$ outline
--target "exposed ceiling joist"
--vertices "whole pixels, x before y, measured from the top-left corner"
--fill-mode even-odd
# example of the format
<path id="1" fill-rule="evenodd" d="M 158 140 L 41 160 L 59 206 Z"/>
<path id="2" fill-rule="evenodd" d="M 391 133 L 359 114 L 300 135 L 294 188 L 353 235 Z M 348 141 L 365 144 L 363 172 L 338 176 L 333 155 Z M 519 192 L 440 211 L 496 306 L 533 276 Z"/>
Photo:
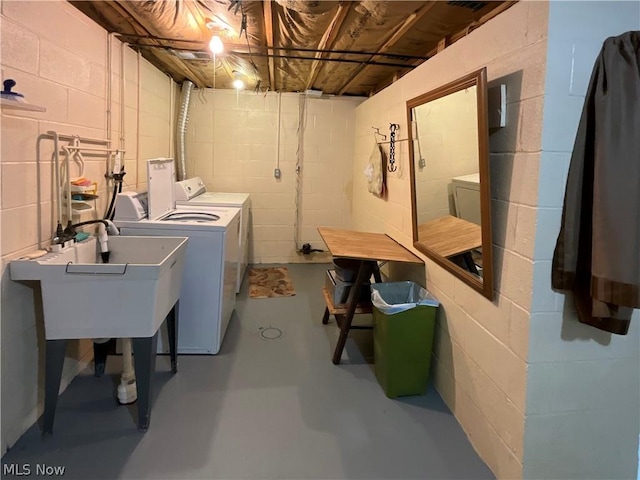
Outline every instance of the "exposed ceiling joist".
<path id="1" fill-rule="evenodd" d="M 273 18 L 271 6 L 271 0 L 263 0 L 263 6 L 264 22 L 265 34 L 269 57 L 268 62 L 269 77 L 271 90 L 274 91 L 277 89 L 275 81 L 275 63 L 273 55 L 274 51 L 272 48 L 268 48 L 274 46 L 273 25 Z"/>
<path id="2" fill-rule="evenodd" d="M 295 92 L 316 88 L 333 95 L 367 95 L 383 88 L 448 45 L 453 43 L 515 3 L 514 1 L 352 0 L 315 1 L 299 0 L 168 0 L 164 1 L 138 0 L 68 0 L 76 7 L 108 31 L 116 33 L 121 40 L 138 49 L 147 60 L 178 82 L 188 79 L 202 87 L 212 87 L 214 78 L 212 60 L 207 48 L 213 26 L 219 30 L 225 46 L 216 70 L 216 88 L 233 88 L 232 81 L 236 73 L 246 79 L 247 88 Z M 237 40 L 239 32 L 246 33 L 246 46 Z"/>
<path id="3" fill-rule="evenodd" d="M 378 50 L 378 54 L 384 53 L 390 50 L 403 36 L 406 32 L 412 28 L 415 23 L 419 20 L 427 13 L 436 6 L 437 2 L 433 1 L 425 4 L 419 9 L 406 18 L 402 25 L 399 26 L 393 34 Z M 351 77 L 345 82 L 343 86 L 339 89 L 338 94 L 343 95 L 363 72 L 367 65 L 365 64 L 355 70 Z"/>
<path id="4" fill-rule="evenodd" d="M 318 50 L 330 50 L 338 36 L 341 27 L 351 7 L 352 1 L 345 1 L 340 3 L 337 11 L 331 23 L 325 32 L 318 46 Z M 305 89 L 311 89 L 319 74 L 321 62 L 316 60 L 311 66 L 310 75 Z M 315 54 L 317 59 L 324 58 L 327 54 L 324 52 L 319 52 Z"/>
<path id="5" fill-rule="evenodd" d="M 474 21 L 465 28 L 447 37 L 447 46 L 448 46 L 467 35 L 474 29 L 482 25 L 518 2 L 518 0 L 511 0 L 509 1 L 505 1 L 479 19 Z M 426 55 L 430 57 L 442 50 L 438 46 L 430 50 Z"/>
<path id="6" fill-rule="evenodd" d="M 190 68 L 187 64 L 167 53 L 162 55 L 164 60 L 174 66 L 177 70 L 182 72 L 186 78 L 193 79 L 195 84 L 200 87 L 207 86 L 207 81 L 196 72 Z M 119 11 L 123 11 L 124 15 L 134 20 L 145 33 L 155 36 L 161 34 L 151 26 L 145 26 L 144 20 L 140 18 L 135 10 L 131 8 L 128 3 L 111 2 L 114 9 Z"/>

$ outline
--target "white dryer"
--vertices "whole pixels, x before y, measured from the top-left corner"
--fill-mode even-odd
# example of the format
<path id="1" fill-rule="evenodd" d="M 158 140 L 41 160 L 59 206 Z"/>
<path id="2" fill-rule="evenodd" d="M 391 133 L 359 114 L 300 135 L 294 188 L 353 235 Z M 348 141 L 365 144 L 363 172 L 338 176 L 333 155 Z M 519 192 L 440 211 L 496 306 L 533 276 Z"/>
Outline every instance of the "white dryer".
<path id="1" fill-rule="evenodd" d="M 161 195 L 157 192 L 166 192 L 167 187 L 172 193 L 175 180 L 173 172 L 173 159 L 150 160 L 149 169 L 149 194 L 141 193 L 126 192 L 118 195 L 114 222 L 121 230 L 121 235 L 156 236 L 186 236 L 188 240 L 178 314 L 178 354 L 218 354 L 235 305 L 235 290 L 240 222 L 240 210 L 236 208 L 191 206 L 172 208 L 173 195 Z M 160 336 L 158 351 L 164 353 L 168 352 L 168 343 Z M 151 205 L 163 212 L 160 216 L 147 218 Z M 169 179 L 171 187 L 166 183 Z"/>
<path id="2" fill-rule="evenodd" d="M 200 177 L 195 177 L 181 181 L 175 183 L 175 195 L 176 205 L 181 206 L 206 206 L 229 207 L 240 208 L 241 212 L 239 246 L 239 253 L 237 274 L 236 281 L 236 293 L 239 293 L 248 262 L 249 237 L 250 223 L 250 212 L 251 204 L 250 195 L 246 193 L 208 192 L 204 183 Z"/>

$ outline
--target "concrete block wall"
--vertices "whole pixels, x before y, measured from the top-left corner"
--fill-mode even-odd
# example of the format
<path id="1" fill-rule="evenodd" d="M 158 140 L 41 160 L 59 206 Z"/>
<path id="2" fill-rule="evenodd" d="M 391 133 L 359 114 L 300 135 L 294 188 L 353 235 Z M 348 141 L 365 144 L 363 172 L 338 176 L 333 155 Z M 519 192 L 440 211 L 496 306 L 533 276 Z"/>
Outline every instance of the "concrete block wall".
<path id="1" fill-rule="evenodd" d="M 107 140 L 108 81 L 107 51 L 108 33 L 66 2 L 67 1 L 13 1 L 0 3 L 2 79 L 13 78 L 18 82 L 15 91 L 24 93 L 28 102 L 46 107 L 44 114 L 3 108 L 1 120 L 1 152 L 0 171 L 2 191 L 0 207 L 2 275 L 1 287 L 2 413 L 2 452 L 11 446 L 42 412 L 44 367 L 44 331 L 42 318 L 34 313 L 40 297 L 37 290 L 10 280 L 8 264 L 11 260 L 49 244 L 56 223 L 54 203 L 52 141 L 43 141 L 38 165 L 36 153 L 36 141 L 39 134 L 52 130 L 66 134 Z M 135 170 L 137 154 L 171 156 L 168 124 L 173 120 L 166 111 L 162 111 L 165 121 L 146 143 L 154 145 L 154 149 L 136 148 L 138 111 L 145 112 L 170 104 L 169 79 L 142 60 L 143 74 L 138 75 L 136 54 L 126 48 L 127 101 L 126 144 L 127 187 L 134 189 L 137 181 Z M 106 161 L 104 156 L 84 155 L 85 164 L 84 175 L 98 182 L 100 198 L 94 212 L 82 215 L 82 219 L 101 217 L 104 213 L 107 197 L 105 177 Z M 91 360 L 91 341 L 71 342 L 67 353 L 62 388 Z M 119 104 L 120 49 L 118 40 L 112 39 L 113 53 L 112 60 L 113 72 L 111 138 L 115 147 L 119 138 Z M 138 99 L 138 91 L 157 91 L 163 87 L 157 99 Z M 72 177 L 80 173 L 73 166 Z"/>
<path id="2" fill-rule="evenodd" d="M 252 198 L 252 227 L 250 235 L 250 263 L 279 263 L 315 261 L 328 261 L 327 255 L 301 256 L 295 250 L 296 174 L 296 159 L 301 155 L 302 175 L 300 183 L 299 220 L 300 224 L 298 246 L 308 242 L 315 248 L 324 248 L 317 231 L 318 226 L 348 228 L 351 224 L 351 204 L 355 107 L 363 100 L 359 98 L 306 98 L 302 141 L 299 148 L 299 124 L 301 104 L 306 97 L 293 93 L 281 94 L 275 93 L 259 94 L 226 90 L 193 90 L 187 136 L 187 176 L 201 176 L 209 190 L 250 193 Z M 273 176 L 277 165 L 282 173 L 279 180 Z M 278 130 L 280 134 L 278 156 Z"/>
<path id="3" fill-rule="evenodd" d="M 136 189 L 140 191 L 147 189 L 147 160 L 162 157 L 168 157 L 175 158 L 175 135 L 176 111 L 179 92 L 179 87 L 170 77 L 163 73 L 139 55 L 135 54 L 136 67 L 125 68 L 125 77 L 129 78 L 130 74 L 132 79 L 126 83 L 136 90 L 126 98 L 136 99 L 137 105 L 127 106 L 127 110 L 131 112 L 132 122 L 131 128 L 125 121 L 126 140 L 131 139 L 131 150 L 132 154 L 128 157 L 133 159 L 136 167 L 135 177 L 136 181 Z M 127 50 L 130 59 L 134 52 Z"/>
<path id="4" fill-rule="evenodd" d="M 551 2 L 549 9 L 549 25 L 543 125 L 535 235 L 533 296 L 530 322 L 527 391 L 527 412 L 525 442 L 525 478 L 618 478 L 637 479 L 640 396 L 640 327 L 636 310 L 628 336 L 611 335 L 578 322 L 571 297 L 552 291 L 550 287 L 550 272 L 556 238 L 559 231 L 568 166 L 588 84 L 595 61 L 605 39 L 632 30 L 640 30 L 640 4 L 636 2 Z"/>
<path id="5" fill-rule="evenodd" d="M 362 172 L 371 148 L 371 125 L 385 129 L 391 123 L 401 124 L 398 138 L 407 138 L 406 101 L 486 65 L 489 84 L 507 83 L 507 127 L 490 135 L 493 229 L 496 288 L 495 300 L 491 302 L 425 257 L 427 286 L 442 303 L 438 320 L 433 374 L 436 387 L 467 433 L 476 449 L 498 478 L 522 478 L 525 457 L 524 444 L 530 318 L 533 284 L 535 226 L 544 93 L 548 4 L 541 2 L 520 2 L 443 51 L 358 107 L 356 111 L 356 142 L 354 176 L 353 227 L 360 230 L 385 232 L 420 256 L 412 245 L 411 202 L 407 142 L 400 142 L 396 151 L 398 171 L 388 176 L 388 199 L 381 200 L 368 193 Z"/>

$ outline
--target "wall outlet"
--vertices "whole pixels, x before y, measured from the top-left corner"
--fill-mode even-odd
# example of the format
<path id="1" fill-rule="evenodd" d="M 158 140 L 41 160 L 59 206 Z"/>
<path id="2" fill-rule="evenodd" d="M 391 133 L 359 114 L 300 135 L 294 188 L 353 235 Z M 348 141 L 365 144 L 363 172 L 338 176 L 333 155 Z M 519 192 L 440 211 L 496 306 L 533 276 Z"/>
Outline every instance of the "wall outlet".
<path id="1" fill-rule="evenodd" d="M 274 172 L 274 176 L 276 179 L 280 179 L 281 177 L 281 170 L 279 168 L 275 168 Z"/>

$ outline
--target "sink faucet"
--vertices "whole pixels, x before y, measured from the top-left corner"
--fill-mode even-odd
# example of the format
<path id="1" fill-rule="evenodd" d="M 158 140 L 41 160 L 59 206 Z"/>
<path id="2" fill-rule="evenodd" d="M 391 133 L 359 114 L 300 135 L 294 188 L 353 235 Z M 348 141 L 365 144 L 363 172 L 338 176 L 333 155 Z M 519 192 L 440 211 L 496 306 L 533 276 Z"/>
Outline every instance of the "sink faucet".
<path id="1" fill-rule="evenodd" d="M 75 228 L 92 224 L 99 224 L 98 233 L 98 239 L 100 246 L 101 255 L 103 263 L 108 263 L 110 254 L 108 247 L 108 234 L 115 235 L 119 235 L 119 230 L 111 220 L 105 219 L 94 219 L 70 225 L 64 230 L 62 237 L 56 233 L 57 238 L 60 238 L 62 245 L 66 241 L 75 237 L 76 235 Z"/>
<path id="2" fill-rule="evenodd" d="M 70 225 L 65 229 L 65 233 L 67 232 L 75 234 L 75 228 L 92 224 L 102 223 L 107 231 L 108 234 L 115 235 L 119 235 L 119 230 L 111 220 L 107 219 L 96 219 L 92 220 L 84 221 L 76 224 Z"/>

